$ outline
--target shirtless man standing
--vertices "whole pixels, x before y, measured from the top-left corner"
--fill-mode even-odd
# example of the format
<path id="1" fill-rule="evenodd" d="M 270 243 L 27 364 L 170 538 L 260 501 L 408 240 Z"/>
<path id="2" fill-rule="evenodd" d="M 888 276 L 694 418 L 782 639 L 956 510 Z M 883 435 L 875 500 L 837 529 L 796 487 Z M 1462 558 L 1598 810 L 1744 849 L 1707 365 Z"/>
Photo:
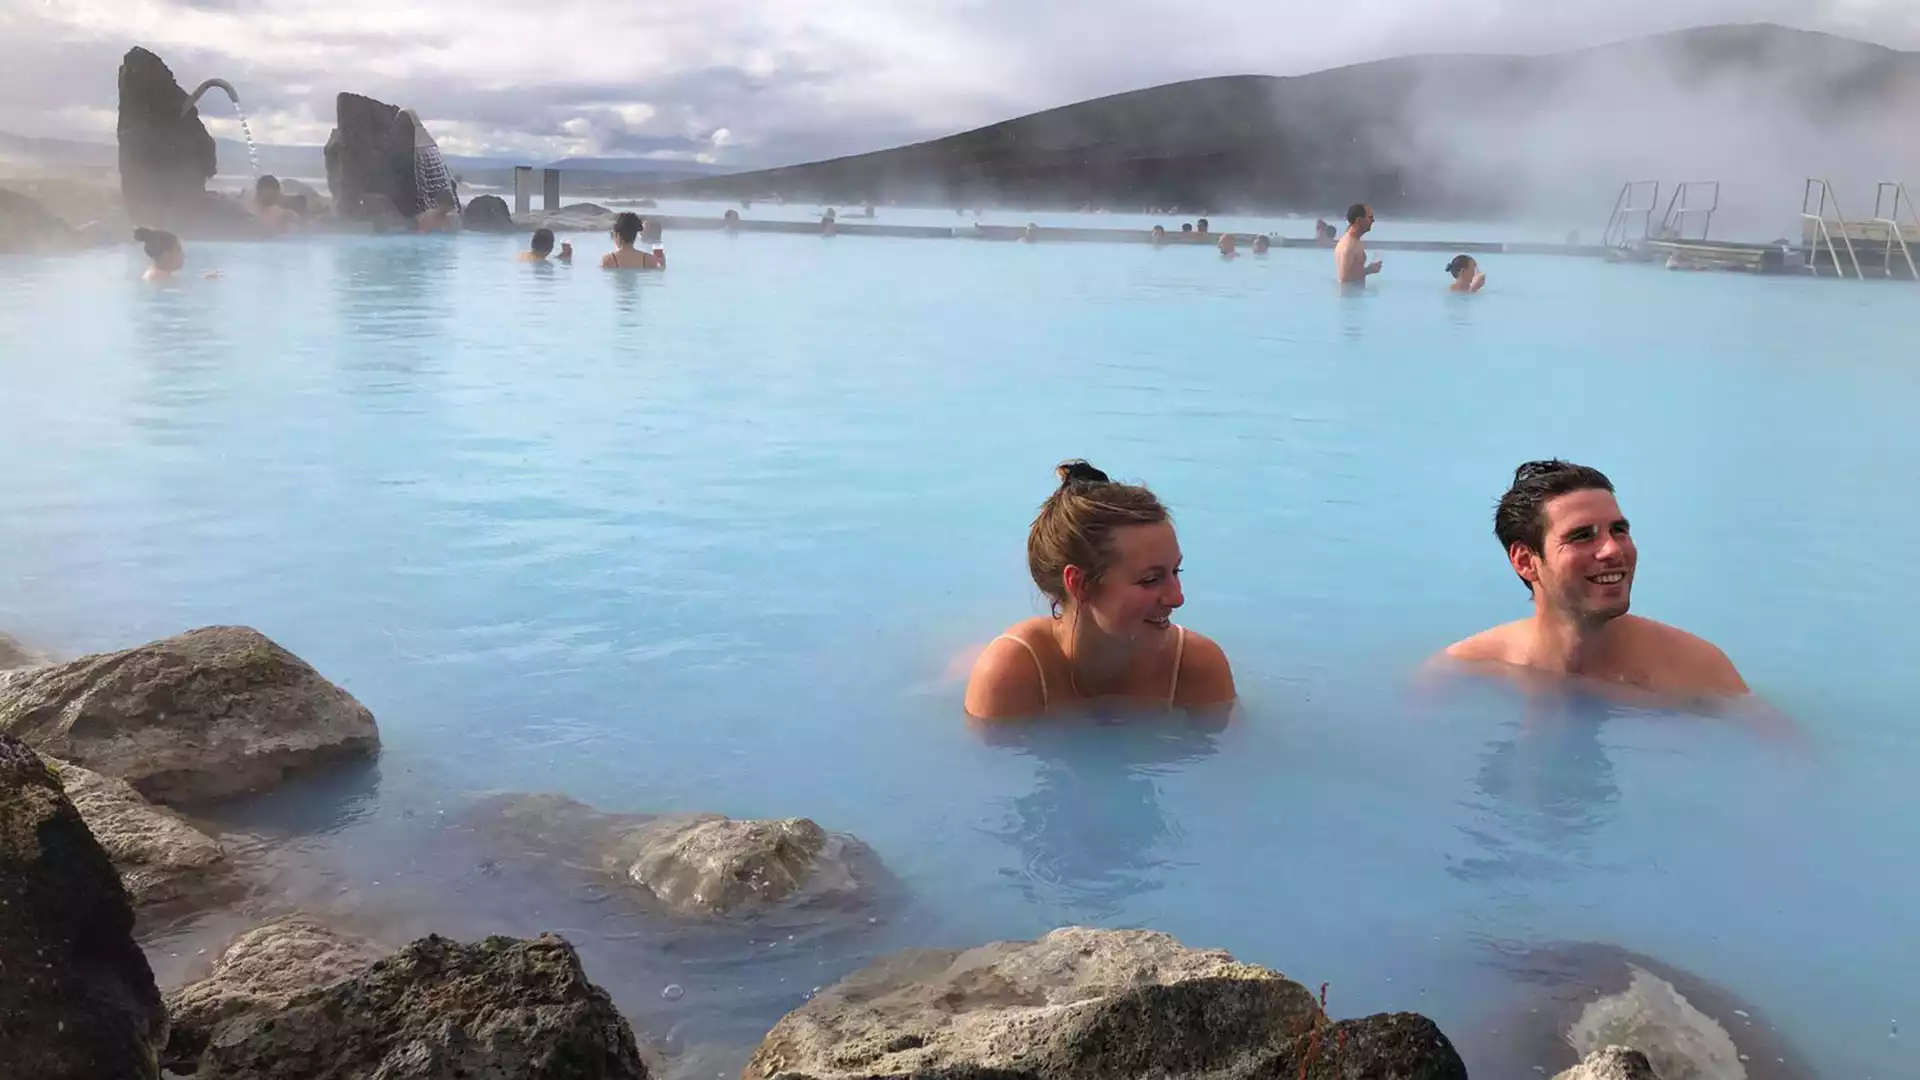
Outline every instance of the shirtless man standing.
<path id="1" fill-rule="evenodd" d="M 1375 221 L 1374 214 L 1366 204 L 1355 203 L 1347 212 L 1348 228 L 1336 245 L 1336 275 L 1340 284 L 1364 284 L 1367 277 L 1380 272 L 1382 265 L 1379 261 L 1368 263 L 1361 239 L 1372 227 Z"/>
<path id="2" fill-rule="evenodd" d="M 1491 629 L 1447 648 L 1444 658 L 1479 665 L 1501 665 L 1629 685 L 1665 696 L 1742 696 L 1750 691 L 1730 661 L 1715 645 L 1682 630 L 1627 613 L 1638 554 L 1608 479 L 1596 469 L 1556 460 L 1523 463 L 1495 512 L 1495 532 L 1514 570 L 1533 595 L 1532 616 Z"/>

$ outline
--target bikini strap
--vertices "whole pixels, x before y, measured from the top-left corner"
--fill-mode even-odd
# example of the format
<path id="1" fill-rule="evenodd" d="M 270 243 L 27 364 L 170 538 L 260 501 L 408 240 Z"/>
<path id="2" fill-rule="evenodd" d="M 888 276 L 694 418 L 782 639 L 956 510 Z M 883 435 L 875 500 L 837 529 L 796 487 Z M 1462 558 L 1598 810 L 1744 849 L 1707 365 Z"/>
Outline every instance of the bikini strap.
<path id="1" fill-rule="evenodd" d="M 1172 707 L 1175 703 L 1177 692 L 1180 670 L 1183 659 L 1186 634 L 1184 627 L 1176 625 L 1177 636 L 1175 661 L 1167 699 L 1168 706 Z"/>
<path id="2" fill-rule="evenodd" d="M 1042 710 L 1046 709 L 1049 704 L 1049 696 L 1045 671 L 1037 652 L 1031 644 L 1022 638 L 1004 633 L 994 640 L 1009 640 L 1019 645 L 1028 652 L 1034 663 L 1039 680 L 1042 697 Z"/>

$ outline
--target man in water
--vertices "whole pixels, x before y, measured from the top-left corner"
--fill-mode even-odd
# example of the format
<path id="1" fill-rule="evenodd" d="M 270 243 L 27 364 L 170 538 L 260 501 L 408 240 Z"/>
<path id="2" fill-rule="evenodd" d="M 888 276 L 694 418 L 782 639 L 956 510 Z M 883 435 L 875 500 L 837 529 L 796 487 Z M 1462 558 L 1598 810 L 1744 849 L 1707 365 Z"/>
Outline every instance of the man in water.
<path id="1" fill-rule="evenodd" d="M 1361 239 L 1372 227 L 1375 221 L 1374 214 L 1366 204 L 1355 203 L 1347 212 L 1348 228 L 1336 246 L 1336 279 L 1342 284 L 1364 284 L 1367 277 L 1379 273 L 1383 265 L 1377 261 L 1368 264 Z"/>
<path id="2" fill-rule="evenodd" d="M 539 228 L 532 234 L 529 251 L 520 253 L 517 261 L 528 262 L 547 262 L 551 256 L 558 261 L 570 264 L 572 259 L 572 246 L 570 242 L 562 244 L 558 254 L 554 256 L 555 235 L 550 228 Z"/>
<path id="3" fill-rule="evenodd" d="M 1532 594 L 1533 614 L 1454 644 L 1443 653 L 1447 659 L 1478 665 L 1498 665 L 1628 685 L 1666 696 L 1746 696 L 1748 688 L 1726 655 L 1711 643 L 1671 626 L 1627 614 L 1638 554 L 1610 482 L 1599 470 L 1556 460 L 1523 463 L 1495 511 L 1495 531 L 1513 569 Z"/>

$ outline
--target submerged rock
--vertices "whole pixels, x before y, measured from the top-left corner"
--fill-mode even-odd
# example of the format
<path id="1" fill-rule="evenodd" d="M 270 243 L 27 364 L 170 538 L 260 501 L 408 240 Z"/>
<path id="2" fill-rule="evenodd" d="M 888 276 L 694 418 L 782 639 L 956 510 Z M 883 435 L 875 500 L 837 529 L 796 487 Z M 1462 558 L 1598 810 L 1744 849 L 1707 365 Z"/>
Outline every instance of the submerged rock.
<path id="1" fill-rule="evenodd" d="M 226 949 L 209 976 L 167 994 L 165 1000 L 171 1028 L 163 1062 L 172 1071 L 192 1073 L 209 1044 L 243 1042 L 260 1022 L 289 1007 L 300 995 L 359 974 L 387 952 L 368 940 L 342 933 L 311 918 L 297 915 L 280 918 L 239 935 Z"/>
<path id="2" fill-rule="evenodd" d="M 1002 942 L 967 950 L 914 950 L 885 958 L 816 996 L 777 1023 L 756 1052 L 744 1076 L 772 1080 L 877 1080 L 881 1078 L 970 1077 L 1104 1080 L 1129 1077 L 1288 1078 L 1374 1077 L 1398 1080 L 1465 1080 L 1466 1072 L 1451 1044 L 1429 1020 L 1409 1013 L 1331 1023 L 1307 988 L 1269 969 L 1239 962 L 1223 951 L 1189 949 L 1161 932 L 1064 928 L 1034 942 Z"/>
<path id="3" fill-rule="evenodd" d="M 107 852 L 134 906 L 210 902 L 236 886 L 233 866 L 221 844 L 174 813 L 150 804 L 125 782 L 71 764 L 49 760 L 49 764 L 90 831 Z"/>
<path id="4" fill-rule="evenodd" d="M 828 832 L 809 819 L 735 820 L 713 814 L 675 815 L 607 814 L 561 795 L 520 795 L 487 801 L 476 814 L 515 840 L 540 853 L 596 863 L 606 874 L 640 889 L 676 913 L 689 916 L 745 914 L 794 903 L 859 901 L 868 897 L 881 872 L 877 857 L 857 838 Z"/>
<path id="5" fill-rule="evenodd" d="M 1643 1052 L 1660 1080 L 1812 1080 L 1819 1075 L 1785 1040 L 1756 1006 L 1690 973 L 1649 957 L 1607 944 L 1561 943 L 1527 951 L 1511 963 L 1526 981 L 1541 986 L 1543 991 L 1524 1004 L 1524 1013 L 1494 1026 L 1519 1035 L 1522 1060 L 1540 1064 L 1549 1076 L 1579 1063 L 1582 1058 L 1615 1045 Z"/>
<path id="6" fill-rule="evenodd" d="M 81 236 L 71 225 L 46 210 L 31 197 L 0 188 L 0 254 L 69 251 L 85 246 Z M 0 634 L 0 669 L 16 665 L 8 663 L 9 639 Z"/>
<path id="7" fill-rule="evenodd" d="M 1592 1052 L 1578 1065 L 1557 1075 L 1554 1080 L 1662 1080 L 1654 1071 L 1645 1054 L 1639 1051 L 1617 1046 L 1610 1046 Z"/>
<path id="8" fill-rule="evenodd" d="M 53 1080 L 89 1080 L 158 1077 L 156 1052 L 167 1030 L 165 1015 L 151 969 L 132 936 L 134 917 L 121 882 L 105 852 L 88 830 L 54 774 L 22 741 L 0 734 L 0 1076 Z"/>
<path id="9" fill-rule="evenodd" d="M 371 753 L 379 743 L 373 715 L 343 689 L 326 680 L 309 665 L 256 631 L 245 627 L 207 627 L 130 649 L 14 673 L 0 684 L 0 731 L 18 736 L 45 753 L 129 782 L 142 796 L 164 804 L 207 799 L 271 788 L 285 775 L 340 756 Z"/>
<path id="10" fill-rule="evenodd" d="M 545 935 L 529 941 L 495 936 L 469 946 L 431 935 L 339 982 L 298 995 L 288 1006 L 232 1033 L 234 1038 L 209 1041 L 201 1058 L 200 1080 L 355 1080 L 374 1076 L 399 1080 L 445 1080 L 489 1078 L 520 1080 L 643 1080 L 648 1076 L 631 1030 L 604 992 L 587 980 L 573 947 L 557 936 Z"/>
<path id="11" fill-rule="evenodd" d="M 497 195 L 480 195 L 469 201 L 461 214 L 463 228 L 476 231 L 505 232 L 515 231 L 516 227 L 506 202 Z"/>

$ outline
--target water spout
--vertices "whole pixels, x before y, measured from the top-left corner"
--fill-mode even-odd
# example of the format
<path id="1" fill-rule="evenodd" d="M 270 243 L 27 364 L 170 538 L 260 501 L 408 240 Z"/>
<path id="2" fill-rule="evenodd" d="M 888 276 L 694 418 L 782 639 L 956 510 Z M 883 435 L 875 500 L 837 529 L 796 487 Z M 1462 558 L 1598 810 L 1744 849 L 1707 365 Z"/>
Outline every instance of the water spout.
<path id="1" fill-rule="evenodd" d="M 208 90 L 216 86 L 225 91 L 237 109 L 240 103 L 237 92 L 230 83 L 223 79 L 217 78 L 211 78 L 202 82 L 190 95 L 182 110 L 182 116 L 195 107 L 200 97 Z"/>
<path id="2" fill-rule="evenodd" d="M 182 110 L 183 117 L 193 110 L 201 96 L 211 88 L 218 87 L 224 91 L 232 102 L 246 145 L 252 173 L 257 177 L 261 172 L 258 149 L 245 114 L 241 106 L 237 92 L 229 82 L 220 78 L 209 78 L 201 83 L 190 95 Z"/>

